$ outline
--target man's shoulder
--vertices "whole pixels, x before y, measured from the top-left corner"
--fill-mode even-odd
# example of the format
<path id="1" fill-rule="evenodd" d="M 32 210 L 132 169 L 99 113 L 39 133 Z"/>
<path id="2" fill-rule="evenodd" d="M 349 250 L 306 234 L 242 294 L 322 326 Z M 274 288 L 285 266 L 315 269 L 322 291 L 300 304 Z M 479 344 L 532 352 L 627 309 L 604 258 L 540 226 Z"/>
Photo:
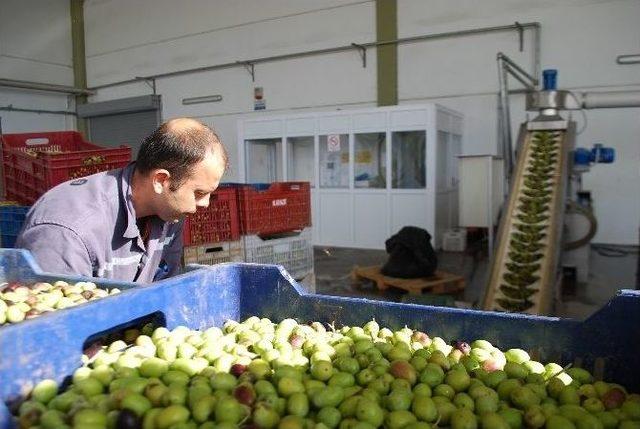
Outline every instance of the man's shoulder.
<path id="1" fill-rule="evenodd" d="M 109 218 L 112 213 L 116 214 L 119 204 L 119 181 L 121 170 L 114 170 L 107 172 L 95 174 L 87 177 L 75 179 L 61 184 L 46 192 L 34 205 L 28 215 L 27 226 L 34 226 L 40 224 L 54 224 L 61 225 L 76 231 L 88 228 L 93 224 Z"/>

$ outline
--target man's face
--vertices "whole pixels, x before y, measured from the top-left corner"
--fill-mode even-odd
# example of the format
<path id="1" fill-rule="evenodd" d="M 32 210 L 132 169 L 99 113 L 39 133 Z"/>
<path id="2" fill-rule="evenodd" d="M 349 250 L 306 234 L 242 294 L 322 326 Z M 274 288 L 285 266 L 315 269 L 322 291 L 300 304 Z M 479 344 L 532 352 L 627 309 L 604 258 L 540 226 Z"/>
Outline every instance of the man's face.
<path id="1" fill-rule="evenodd" d="M 209 150 L 204 159 L 194 167 L 192 174 L 175 190 L 170 190 L 171 180 L 167 181 L 164 186 L 165 187 L 164 198 L 158 211 L 158 216 L 165 221 L 171 221 L 180 220 L 188 214 L 196 213 L 197 207 L 208 207 L 211 193 L 217 189 L 225 170 L 225 162 L 222 156 L 218 153 L 213 153 Z"/>

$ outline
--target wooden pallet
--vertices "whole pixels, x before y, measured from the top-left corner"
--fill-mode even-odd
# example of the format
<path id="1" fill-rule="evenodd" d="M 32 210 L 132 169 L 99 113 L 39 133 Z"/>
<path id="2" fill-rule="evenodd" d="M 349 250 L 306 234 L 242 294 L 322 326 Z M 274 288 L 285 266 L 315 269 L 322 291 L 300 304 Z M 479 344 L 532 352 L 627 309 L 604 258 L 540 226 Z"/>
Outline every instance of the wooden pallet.
<path id="1" fill-rule="evenodd" d="M 420 295 L 425 289 L 434 294 L 457 294 L 465 290 L 465 279 L 461 276 L 438 270 L 434 276 L 426 278 L 404 279 L 384 276 L 381 272 L 381 265 L 364 267 L 354 266 L 351 276 L 354 287 L 357 287 L 363 279 L 370 280 L 374 282 L 379 290 L 385 290 L 391 287 L 402 289 L 413 295 Z"/>

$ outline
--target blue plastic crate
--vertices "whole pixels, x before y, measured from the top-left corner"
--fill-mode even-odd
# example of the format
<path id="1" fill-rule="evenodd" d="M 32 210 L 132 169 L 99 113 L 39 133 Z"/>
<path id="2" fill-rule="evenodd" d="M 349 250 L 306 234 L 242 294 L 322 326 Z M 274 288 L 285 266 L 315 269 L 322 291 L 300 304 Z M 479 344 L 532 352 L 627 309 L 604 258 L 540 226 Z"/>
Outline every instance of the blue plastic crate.
<path id="1" fill-rule="evenodd" d="M 37 381 L 46 378 L 62 380 L 80 366 L 82 349 L 87 338 L 125 326 L 155 315 L 171 329 L 181 324 L 197 330 L 221 324 L 228 319 L 240 320 L 255 315 L 278 320 L 291 316 L 302 322 L 309 321 L 342 324 L 363 324 L 374 316 L 381 325 L 396 329 L 406 325 L 449 340 L 485 338 L 500 348 L 520 347 L 535 352 L 541 361 L 575 362 L 610 381 L 618 382 L 637 392 L 640 387 L 640 369 L 631 362 L 640 352 L 640 291 L 622 290 L 602 309 L 584 322 L 548 317 L 542 317 L 394 303 L 361 299 L 307 294 L 283 269 L 276 266 L 249 264 L 222 264 L 214 267 L 206 267 L 160 282 L 153 286 L 132 289 L 92 304 L 77 307 L 0 330 L 0 399 L 9 401 L 27 393 Z M 7 408 L 0 405 L 0 428 L 11 427 Z"/>
<path id="2" fill-rule="evenodd" d="M 24 223 L 27 213 L 30 208 L 29 206 L 0 206 L 0 247 L 5 248 L 13 248 L 17 237 Z"/>

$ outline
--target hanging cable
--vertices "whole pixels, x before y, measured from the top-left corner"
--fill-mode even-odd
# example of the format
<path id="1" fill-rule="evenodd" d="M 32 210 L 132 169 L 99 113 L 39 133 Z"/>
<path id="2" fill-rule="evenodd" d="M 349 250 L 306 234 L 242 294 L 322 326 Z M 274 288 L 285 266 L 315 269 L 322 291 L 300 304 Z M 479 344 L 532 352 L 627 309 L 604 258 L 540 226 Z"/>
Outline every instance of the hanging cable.
<path id="1" fill-rule="evenodd" d="M 585 236 L 577 240 L 570 242 L 564 244 L 564 251 L 574 250 L 589 244 L 597 232 L 597 228 L 598 224 L 592 210 L 586 208 L 579 205 L 573 201 L 569 201 L 567 213 L 575 213 L 580 214 L 586 217 L 590 224 L 589 230 Z"/>
<path id="2" fill-rule="evenodd" d="M 576 134 L 579 135 L 583 132 L 585 131 L 588 122 L 584 107 L 583 108 L 582 103 L 580 103 L 578 99 L 573 92 L 569 91 L 567 91 L 569 95 L 573 98 L 576 103 L 576 105 L 580 107 L 579 111 L 581 112 L 583 119 L 583 123 L 582 127 L 578 130 Z"/>

